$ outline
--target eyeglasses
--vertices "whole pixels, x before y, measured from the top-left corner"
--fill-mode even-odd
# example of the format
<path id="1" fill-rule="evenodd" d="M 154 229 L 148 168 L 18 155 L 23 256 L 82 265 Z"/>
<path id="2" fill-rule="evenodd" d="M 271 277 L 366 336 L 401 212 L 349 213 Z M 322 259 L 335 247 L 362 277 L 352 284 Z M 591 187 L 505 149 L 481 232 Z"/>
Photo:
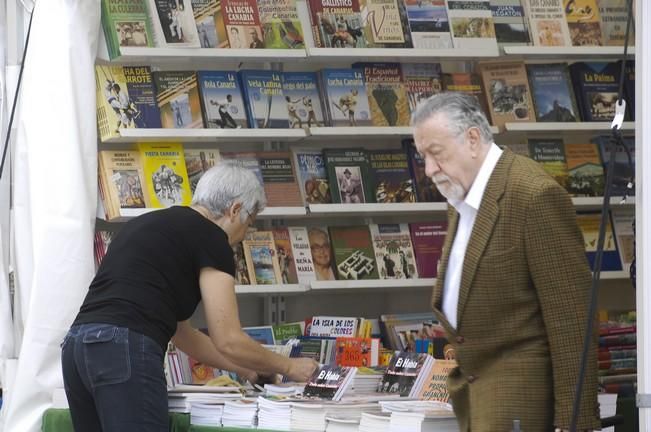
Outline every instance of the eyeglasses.
<path id="1" fill-rule="evenodd" d="M 316 251 L 325 252 L 330 250 L 329 246 L 326 242 L 326 244 L 314 244 L 310 246 L 312 251 Z"/>

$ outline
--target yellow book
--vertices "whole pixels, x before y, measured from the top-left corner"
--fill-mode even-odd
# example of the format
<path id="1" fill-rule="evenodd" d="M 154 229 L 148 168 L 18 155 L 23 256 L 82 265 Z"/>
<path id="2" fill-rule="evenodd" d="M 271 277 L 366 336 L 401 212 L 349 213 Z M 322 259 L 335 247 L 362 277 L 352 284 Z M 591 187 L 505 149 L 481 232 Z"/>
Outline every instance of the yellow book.
<path id="1" fill-rule="evenodd" d="M 146 194 L 149 198 L 152 208 L 165 208 L 176 205 L 189 205 L 191 201 L 190 183 L 188 177 L 182 144 L 178 143 L 139 143 L 138 147 L 143 166 L 146 189 Z"/>
<path id="2" fill-rule="evenodd" d="M 601 18 L 597 0 L 564 0 L 564 9 L 572 43 L 573 46 L 599 46 L 603 45 L 603 39 L 601 25 Z"/>

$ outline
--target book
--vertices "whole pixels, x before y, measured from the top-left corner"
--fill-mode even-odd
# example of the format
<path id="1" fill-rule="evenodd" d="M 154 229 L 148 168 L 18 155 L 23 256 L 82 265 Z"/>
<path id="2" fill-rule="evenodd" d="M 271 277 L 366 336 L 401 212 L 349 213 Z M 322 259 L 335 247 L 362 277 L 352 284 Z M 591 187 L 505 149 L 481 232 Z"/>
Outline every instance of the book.
<path id="1" fill-rule="evenodd" d="M 210 149 L 184 148 L 184 158 L 190 186 L 191 193 L 193 194 L 202 175 L 208 170 L 217 164 L 222 159 L 218 149 Z"/>
<path id="2" fill-rule="evenodd" d="M 224 16 L 224 21 L 230 48 L 237 49 L 257 49 L 264 48 L 264 44 L 260 19 L 256 0 L 221 0 Z"/>
<path id="3" fill-rule="evenodd" d="M 191 201 L 191 192 L 185 163 L 183 147 L 181 143 L 163 143 L 150 142 L 146 143 L 138 143 L 138 147 L 143 166 L 144 178 L 150 205 L 154 208 L 165 208 L 177 205 L 189 205 Z"/>
<path id="4" fill-rule="evenodd" d="M 369 126 L 373 124 L 364 79 L 364 74 L 363 70 L 356 68 L 351 69 L 322 69 L 320 78 L 322 90 L 324 97 L 323 102 L 328 114 L 330 126 Z"/>
<path id="5" fill-rule="evenodd" d="M 368 46 L 364 34 L 360 7 L 359 0 L 336 1 L 328 0 L 307 0 L 310 16 L 310 20 L 315 47 L 324 48 L 362 48 Z"/>
<path id="6" fill-rule="evenodd" d="M 361 148 L 352 148 L 348 149 L 324 149 L 324 154 L 328 176 L 328 182 L 331 188 L 333 203 L 353 204 L 374 202 L 374 196 L 372 192 L 372 179 L 370 179 L 370 163 L 367 152 Z"/>
<path id="7" fill-rule="evenodd" d="M 525 11 L 529 21 L 529 27 L 532 40 L 535 46 L 572 46 L 572 41 L 570 35 L 568 24 L 565 18 L 564 0 L 522 0 Z"/>
<path id="8" fill-rule="evenodd" d="M 302 206 L 303 202 L 297 181 L 291 153 L 289 152 L 259 152 L 255 154 L 259 161 L 268 207 L 296 206 Z"/>
<path id="9" fill-rule="evenodd" d="M 272 326 L 257 326 L 255 327 L 243 327 L 242 329 L 250 338 L 259 343 L 263 345 L 275 345 L 276 342 Z"/>
<path id="10" fill-rule="evenodd" d="M 543 138 L 529 138 L 528 142 L 531 159 L 540 163 L 541 167 L 564 188 L 568 191 L 568 174 L 565 148 L 563 140 L 554 138 L 547 139 Z"/>
<path id="11" fill-rule="evenodd" d="M 152 19 L 156 47 L 163 48 L 173 47 L 198 48 L 201 46 L 194 17 L 191 0 L 149 0 L 149 9 Z"/>
<path id="12" fill-rule="evenodd" d="M 356 371 L 355 367 L 344 367 L 325 365 L 321 365 L 316 369 L 314 373 L 309 379 L 302 394 L 307 397 L 313 397 L 321 399 L 329 399 L 335 401 L 340 400 L 344 393 L 350 386 Z"/>
<path id="13" fill-rule="evenodd" d="M 628 112 L 628 116 L 630 120 L 635 121 L 635 60 L 627 60 L 624 67 L 624 75 L 625 73 L 624 83 L 625 99 L 627 104 L 626 107 L 626 111 Z"/>
<path id="14" fill-rule="evenodd" d="M 531 39 L 528 27 L 528 20 L 524 9 L 520 0 L 490 0 L 490 7 L 493 19 L 497 43 L 501 46 L 516 45 L 531 45 Z"/>
<path id="15" fill-rule="evenodd" d="M 611 194 L 612 197 L 634 196 L 635 192 L 634 179 L 635 181 L 635 139 L 631 137 L 624 137 L 623 140 L 628 151 L 621 145 L 615 145 L 615 156 Z M 607 174 L 612 151 L 611 136 L 601 135 L 590 140 L 598 145 L 602 161 L 604 165 L 604 172 Z M 633 188 L 628 188 L 629 182 Z"/>
<path id="16" fill-rule="evenodd" d="M 603 169 L 603 165 L 600 158 L 597 145 L 593 143 L 568 143 L 564 145 L 565 149 L 566 160 L 568 176 L 567 183 L 567 190 L 573 196 L 591 196 L 598 197 L 603 196 L 605 179 Z"/>
<path id="17" fill-rule="evenodd" d="M 158 71 L 152 73 L 156 88 L 156 102 L 159 108 L 161 117 L 161 123 L 163 128 L 203 128 L 203 122 L 197 80 L 195 72 L 191 71 Z"/>
<path id="18" fill-rule="evenodd" d="M 272 326 L 274 338 L 277 344 L 283 344 L 287 341 L 291 339 L 295 339 L 303 336 L 304 330 L 304 322 L 294 322 L 292 323 L 286 323 Z"/>
<path id="19" fill-rule="evenodd" d="M 499 63 L 480 63 L 480 72 L 488 102 L 488 106 L 493 125 L 503 129 L 506 122 L 531 122 L 536 120 L 524 62 Z"/>
<path id="20" fill-rule="evenodd" d="M 316 276 L 314 266 L 308 235 L 308 230 L 304 227 L 299 227 L 289 226 L 288 231 L 289 237 L 293 254 L 298 283 L 303 284 L 309 284 L 312 280 L 316 280 Z"/>
<path id="21" fill-rule="evenodd" d="M 403 149 L 388 149 L 386 150 L 370 150 L 368 153 L 370 161 L 370 170 L 374 183 L 375 202 L 380 203 L 393 203 L 416 202 L 416 198 L 406 153 Z"/>
<path id="22" fill-rule="evenodd" d="M 365 39 L 369 48 L 412 48 L 412 42 L 406 8 L 403 0 L 360 0 L 360 9 Z"/>
<path id="23" fill-rule="evenodd" d="M 448 360 L 436 359 L 428 375 L 424 377 L 424 384 L 420 392 L 417 396 L 419 400 L 435 401 L 445 403 L 450 403 L 450 399 L 447 384 L 447 379 L 450 373 L 457 365 L 456 361 L 452 360 Z"/>
<path id="24" fill-rule="evenodd" d="M 571 40 L 573 46 L 599 46 L 603 45 L 603 39 L 601 29 L 601 19 L 597 0 L 564 0 L 566 21 L 567 21 Z"/>
<path id="25" fill-rule="evenodd" d="M 336 338 L 341 337 L 354 337 L 357 333 L 358 319 L 355 317 L 333 316 L 313 316 L 308 327 L 306 330 L 306 335 L 313 337 L 332 337 Z"/>
<path id="26" fill-rule="evenodd" d="M 475 96 L 487 118 L 490 118 L 490 114 L 485 94 L 482 89 L 481 78 L 479 74 L 471 73 L 443 73 L 443 89 L 447 91 L 454 91 L 464 93 Z"/>
<path id="27" fill-rule="evenodd" d="M 240 77 L 246 106 L 248 111 L 249 126 L 253 128 L 287 128 L 289 124 L 287 112 L 287 106 L 282 89 L 281 73 L 276 71 L 264 70 L 242 70 L 238 73 Z"/>
<path id="28" fill-rule="evenodd" d="M 437 278 L 439 262 L 441 258 L 443 246 L 447 232 L 447 221 L 436 221 L 434 222 L 413 223 L 409 224 L 411 239 L 416 259 L 416 263 L 418 274 L 420 278 Z"/>
<path id="29" fill-rule="evenodd" d="M 418 106 L 424 101 L 434 94 L 441 92 L 442 88 L 441 66 L 440 63 L 405 63 L 401 65 L 403 82 L 406 88 L 410 112 L 414 113 Z"/>
<path id="30" fill-rule="evenodd" d="M 487 0 L 446 0 L 446 5 L 453 43 L 454 49 L 498 49 L 493 19 L 490 7 L 490 2 Z"/>
<path id="31" fill-rule="evenodd" d="M 252 171 L 256 176 L 261 186 L 264 186 L 264 182 L 260 162 L 256 154 L 252 152 L 221 152 L 222 159 L 233 161 L 239 165 L 248 169 Z"/>
<path id="32" fill-rule="evenodd" d="M 575 90 L 575 94 L 579 108 L 581 111 L 581 117 L 583 121 L 604 121 L 611 122 L 615 115 L 615 107 L 618 95 L 618 86 L 620 74 L 620 66 L 615 62 L 577 62 L 570 65 L 570 71 Z"/>
<path id="33" fill-rule="evenodd" d="M 283 72 L 281 76 L 283 94 L 286 102 L 288 119 L 290 128 L 302 128 L 319 127 L 325 125 L 325 119 L 323 113 L 318 86 L 318 80 L 316 72 Z"/>
<path id="34" fill-rule="evenodd" d="M 191 0 L 192 7 L 200 45 L 201 48 L 228 48 L 229 45 L 225 26 L 221 0 Z"/>
<path id="35" fill-rule="evenodd" d="M 274 243 L 275 243 L 281 277 L 282 284 L 296 284 L 298 281 L 295 259 L 291 243 L 289 231 L 287 227 L 276 227 L 272 229 Z"/>
<path id="36" fill-rule="evenodd" d="M 633 227 L 635 220 L 635 211 L 631 209 L 617 209 L 612 211 L 611 215 L 613 220 L 614 231 L 621 262 L 624 270 L 626 271 L 630 271 L 630 267 L 635 257 L 635 237 Z"/>
<path id="37" fill-rule="evenodd" d="M 370 224 L 369 227 L 377 266 L 380 279 L 414 279 L 418 278 L 418 274 L 415 255 L 412 245 L 409 227 L 405 222 L 400 224 Z"/>
<path id="38" fill-rule="evenodd" d="M 296 0 L 257 0 L 257 5 L 260 17 L 260 21 L 264 38 L 264 47 L 270 49 L 299 49 L 304 48 L 304 39 L 302 25 L 298 14 Z"/>
<path id="39" fill-rule="evenodd" d="M 378 388 L 378 392 L 383 393 L 394 393 L 404 397 L 414 398 L 420 393 L 420 389 L 425 376 L 428 375 L 434 362 L 434 358 L 427 354 L 410 352 L 399 352 L 393 356 Z"/>
<path id="40" fill-rule="evenodd" d="M 577 222 L 584 238 L 584 244 L 587 256 L 592 270 L 594 271 L 594 263 L 597 247 L 601 217 L 601 213 L 589 212 L 581 212 L 577 214 Z M 615 238 L 613 234 L 610 216 L 607 219 L 603 251 L 601 271 L 618 271 L 622 270 L 622 266 Z"/>
<path id="41" fill-rule="evenodd" d="M 248 121 L 246 113 L 246 108 L 243 100 L 239 81 L 235 72 L 213 71 L 198 71 L 197 76 L 203 121 L 205 128 L 235 129 L 248 127 Z"/>
<path id="42" fill-rule="evenodd" d="M 130 209 L 145 208 L 150 205 L 149 196 L 144 193 L 144 175 L 140 154 L 133 150 L 100 150 L 99 155 L 99 169 L 105 195 L 104 205 L 108 213 L 108 219 L 116 218 L 121 216 L 120 209 Z"/>
<path id="43" fill-rule="evenodd" d="M 242 244 L 247 266 L 249 273 L 249 279 L 252 285 L 271 285 L 282 284 L 282 278 L 272 231 L 255 231 L 248 234 Z"/>
<path id="44" fill-rule="evenodd" d="M 408 98 L 405 86 L 402 81 L 402 75 L 400 63 L 354 63 L 353 67 L 363 70 L 366 89 L 372 122 L 373 126 L 409 126 L 410 122 L 410 115 Z"/>
<path id="45" fill-rule="evenodd" d="M 149 13 L 149 5 L 148 0 L 134 0 L 126 4 L 121 0 L 101 0 L 101 23 L 107 46 L 109 57 L 112 60 L 120 56 L 120 47 L 154 47 L 154 36 L 151 19 Z"/>
<path id="46" fill-rule="evenodd" d="M 579 110 L 578 110 L 567 64 L 563 63 L 548 63 L 546 64 L 527 64 L 526 69 L 533 100 L 536 116 L 536 121 L 543 122 L 574 122 L 579 121 Z"/>
<path id="47" fill-rule="evenodd" d="M 120 136 L 120 130 L 127 128 L 161 128 L 160 112 L 155 100 L 155 91 L 150 68 L 146 66 L 117 66 L 97 65 L 95 69 L 96 88 L 97 121 L 99 134 L 102 141 Z"/>
<path id="48" fill-rule="evenodd" d="M 379 356 L 380 340 L 376 338 L 346 337 L 338 337 L 336 340 L 336 366 L 373 367 L 378 365 Z"/>
<path id="49" fill-rule="evenodd" d="M 237 285 L 250 285 L 249 272 L 246 261 L 242 244 L 241 242 L 233 246 L 234 259 L 236 266 L 236 277 L 235 277 Z"/>
<path id="50" fill-rule="evenodd" d="M 317 281 L 328 280 L 336 280 L 334 269 L 334 264 L 333 253 L 331 247 L 330 238 L 327 227 L 310 227 L 307 231 L 308 240 L 312 257 L 315 275 Z"/>
<path id="51" fill-rule="evenodd" d="M 314 204 L 327 204 L 332 202 L 331 192 L 330 190 L 324 156 L 322 150 L 293 148 L 292 151 L 294 158 L 298 184 L 305 205 Z"/>
<path id="52" fill-rule="evenodd" d="M 409 166 L 414 188 L 415 188 L 416 197 L 418 202 L 445 202 L 446 200 L 437 189 L 431 178 L 426 175 L 425 170 L 425 161 L 416 150 L 412 138 L 409 138 L 402 141 L 403 147 L 406 149 Z"/>
<path id="53" fill-rule="evenodd" d="M 601 27 L 604 45 L 609 46 L 624 46 L 628 14 L 628 4 L 627 0 L 598 0 L 599 12 L 601 19 Z M 633 26 L 634 17 L 629 30 L 629 44 L 634 46 L 635 37 L 634 24 Z"/>
<path id="54" fill-rule="evenodd" d="M 406 7 L 409 24 L 413 41 L 414 48 L 435 49 L 451 49 L 453 46 L 445 0 L 431 0 L 427 1 L 415 0 L 404 0 Z"/>
<path id="55" fill-rule="evenodd" d="M 337 278 L 343 280 L 374 279 L 378 279 L 378 274 L 375 262 L 373 245 L 369 231 L 368 226 L 364 225 L 358 226 L 330 226 L 329 230 L 337 275 Z"/>

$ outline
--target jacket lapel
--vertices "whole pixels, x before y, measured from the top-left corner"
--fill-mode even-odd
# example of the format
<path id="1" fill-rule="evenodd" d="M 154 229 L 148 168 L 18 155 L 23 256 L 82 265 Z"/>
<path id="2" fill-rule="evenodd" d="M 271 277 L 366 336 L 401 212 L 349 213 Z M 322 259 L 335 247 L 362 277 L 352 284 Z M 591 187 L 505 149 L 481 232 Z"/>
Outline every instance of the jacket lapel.
<path id="1" fill-rule="evenodd" d="M 514 154 L 507 149 L 505 149 L 489 179 L 479 208 L 465 254 L 461 279 L 457 315 L 457 328 L 459 328 L 465 307 L 479 262 L 493 233 L 493 228 L 499 216 L 499 209 L 498 202 L 504 192 L 510 166 L 514 159 Z"/>

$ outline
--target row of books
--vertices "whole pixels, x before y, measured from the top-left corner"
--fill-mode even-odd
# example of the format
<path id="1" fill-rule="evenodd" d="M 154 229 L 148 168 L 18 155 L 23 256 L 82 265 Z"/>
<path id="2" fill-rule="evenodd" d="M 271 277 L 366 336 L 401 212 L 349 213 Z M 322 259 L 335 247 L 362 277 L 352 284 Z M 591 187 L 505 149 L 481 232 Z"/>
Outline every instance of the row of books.
<path id="1" fill-rule="evenodd" d="M 408 126 L 411 114 L 423 100 L 443 90 L 468 93 L 476 96 L 493 125 L 502 128 L 506 122 L 551 122 L 610 121 L 614 117 L 621 66 L 619 62 L 593 62 L 529 64 L 520 61 L 480 63 L 476 73 L 443 73 L 440 64 L 398 63 L 355 63 L 351 69 L 324 69 L 319 72 L 284 72 L 265 70 L 217 71 L 152 71 L 148 66 L 110 66 L 100 65 L 96 66 L 97 116 L 100 139 L 106 140 L 120 135 L 120 130 L 127 128 L 307 128 L 329 126 Z M 625 65 L 625 86 L 630 118 L 634 120 L 634 61 L 627 61 Z"/>
<path id="2" fill-rule="evenodd" d="M 316 48 L 423 48 L 427 49 L 452 48 L 497 48 L 498 44 L 511 44 L 549 46 L 623 45 L 627 14 L 626 2 L 622 0 L 552 0 L 544 2 L 533 0 L 469 0 L 461 3 L 449 0 L 416 1 L 412 0 L 307 0 L 309 24 Z M 118 57 L 122 47 L 171 47 L 255 49 L 264 48 L 299 49 L 305 47 L 303 28 L 295 0 L 131 0 L 127 6 L 119 0 L 102 0 L 102 24 L 110 57 Z"/>
<path id="3" fill-rule="evenodd" d="M 636 392 L 637 371 L 636 316 L 635 312 L 630 312 L 618 314 L 609 314 L 604 311 L 600 311 L 598 366 L 599 383 L 605 392 L 616 393 L 622 396 L 633 396 Z"/>

